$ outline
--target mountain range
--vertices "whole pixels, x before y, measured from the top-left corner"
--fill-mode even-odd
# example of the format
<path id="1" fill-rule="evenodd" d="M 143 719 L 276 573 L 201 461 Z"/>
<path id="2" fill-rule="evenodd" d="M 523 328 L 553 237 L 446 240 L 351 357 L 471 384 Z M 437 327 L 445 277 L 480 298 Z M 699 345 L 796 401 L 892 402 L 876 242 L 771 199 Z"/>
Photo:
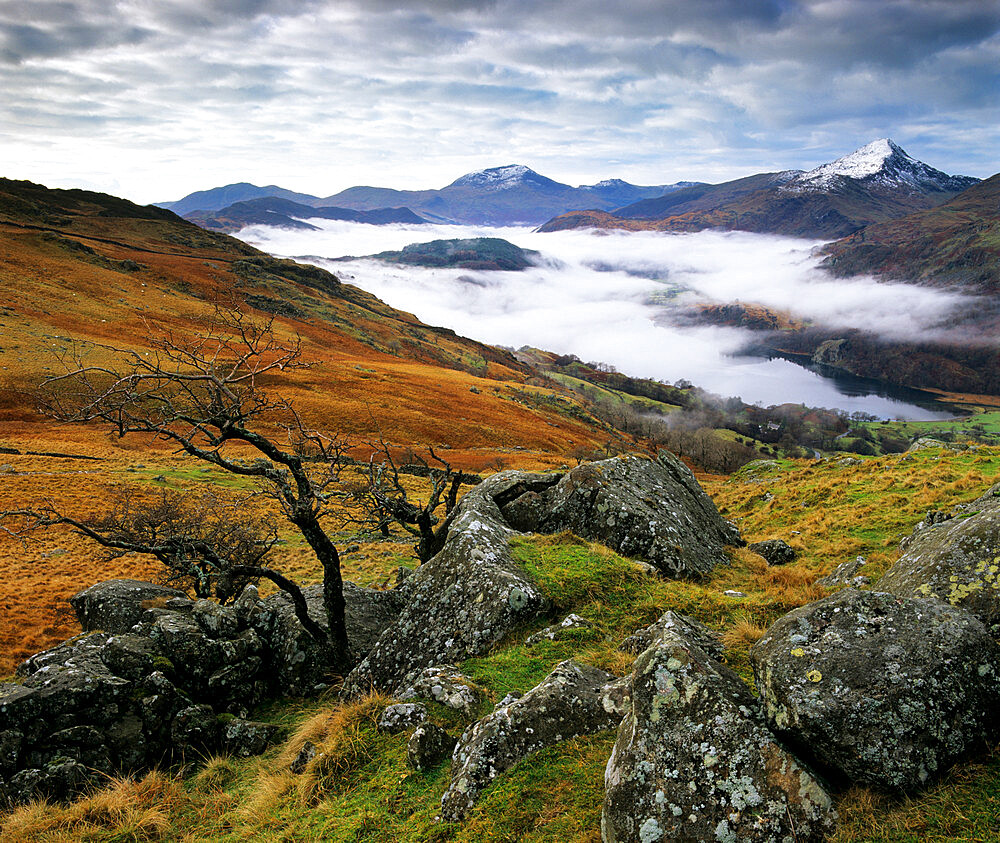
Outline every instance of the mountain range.
<path id="1" fill-rule="evenodd" d="M 552 180 L 523 165 L 509 165 L 467 173 L 442 189 L 406 190 L 358 185 L 324 198 L 298 193 L 274 186 L 259 187 L 245 182 L 193 193 L 177 201 L 157 204 L 198 222 L 208 219 L 211 212 L 222 218 L 233 217 L 229 209 L 232 204 L 273 197 L 316 208 L 330 207 L 360 211 L 406 208 L 429 221 L 473 225 L 537 225 L 555 216 L 576 208 L 614 209 L 633 202 L 694 186 L 695 182 L 680 182 L 669 185 L 639 186 L 617 179 L 604 180 L 594 184 L 575 187 Z"/>
<path id="2" fill-rule="evenodd" d="M 632 230 L 695 231 L 712 228 L 830 239 L 844 237 L 864 227 L 937 206 L 980 181 L 973 177 L 949 175 L 913 158 L 890 139 L 878 139 L 841 158 L 808 171 L 792 170 L 759 174 L 714 185 L 696 185 L 659 197 L 641 200 L 610 212 L 577 211 L 559 216 L 541 226 L 542 232 L 578 228 L 618 228 Z"/>
<path id="3" fill-rule="evenodd" d="M 270 196 L 235 203 L 217 211 L 190 211 L 185 218 L 204 228 L 224 232 L 234 232 L 250 225 L 259 225 L 310 230 L 318 230 L 317 226 L 304 221 L 308 219 L 322 219 L 341 220 L 372 224 L 426 224 L 426 220 L 406 208 L 380 208 L 367 211 L 331 206 L 315 207 L 288 199 Z"/>

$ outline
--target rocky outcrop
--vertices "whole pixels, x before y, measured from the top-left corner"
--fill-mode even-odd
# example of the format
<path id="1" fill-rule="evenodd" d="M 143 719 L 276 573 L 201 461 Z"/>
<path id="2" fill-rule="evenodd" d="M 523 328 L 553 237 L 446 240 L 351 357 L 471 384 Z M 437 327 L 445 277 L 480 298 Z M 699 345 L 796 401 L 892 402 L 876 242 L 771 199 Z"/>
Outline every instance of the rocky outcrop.
<path id="1" fill-rule="evenodd" d="M 577 466 L 542 489 L 529 488 L 517 497 L 497 498 L 505 517 L 516 530 L 550 533 L 569 530 L 582 537 L 598 541 L 624 555 L 639 558 L 654 565 L 662 575 L 672 577 L 698 577 L 708 574 L 716 564 L 726 561 L 724 546 L 742 544 L 737 528 L 720 516 L 713 502 L 700 487 L 690 470 L 677 458 L 663 450 L 655 461 L 639 457 L 617 458 Z"/>
<path id="2" fill-rule="evenodd" d="M 428 720 L 428 712 L 426 706 L 418 703 L 398 703 L 387 706 L 380 715 L 376 725 L 378 730 L 386 733 L 393 734 L 415 728 Z"/>
<path id="3" fill-rule="evenodd" d="M 821 841 L 835 821 L 830 797 L 809 771 L 779 745 L 767 727 L 756 701 L 740 678 L 709 655 L 677 624 L 664 628 L 655 642 L 638 657 L 631 682 L 632 708 L 622 721 L 605 776 L 606 792 L 602 815 L 603 843 L 643 843 L 672 840 L 715 841 L 730 843 L 777 843 L 788 840 Z"/>
<path id="4" fill-rule="evenodd" d="M 627 709 L 628 703 L 623 680 L 596 668 L 570 661 L 561 663 L 538 685 L 519 698 L 499 706 L 489 715 L 468 727 L 462 735 L 454 751 L 451 781 L 442 798 L 441 818 L 446 821 L 458 821 L 473 806 L 484 788 L 516 762 L 539 749 L 577 736 L 615 728 Z"/>
<path id="5" fill-rule="evenodd" d="M 455 663 L 488 650 L 517 626 L 536 616 L 547 604 L 541 592 L 511 558 L 507 541 L 513 533 L 493 497 L 516 481 L 521 472 L 506 472 L 493 476 L 467 493 L 452 513 L 444 549 L 418 568 L 405 582 L 410 598 L 394 623 L 382 635 L 367 656 L 349 675 L 344 685 L 345 696 L 356 696 L 374 689 L 391 693 L 410 674 L 435 665 Z"/>
<path id="6" fill-rule="evenodd" d="M 780 539 L 771 539 L 749 544 L 748 549 L 764 558 L 770 566 L 788 564 L 794 561 L 796 554 L 795 550 L 784 541 Z"/>
<path id="7" fill-rule="evenodd" d="M 949 518 L 937 517 L 913 534 L 906 543 L 905 552 L 878 582 L 878 589 L 902 597 L 937 598 L 973 613 L 989 628 L 994 637 L 1000 637 L 1000 498 L 991 492 L 966 508 L 972 512 L 967 517 Z"/>
<path id="8" fill-rule="evenodd" d="M 771 728 L 801 752 L 803 758 L 836 777 L 898 791 L 913 791 L 974 749 L 987 745 L 1000 726 L 1000 650 L 980 621 L 964 611 L 935 600 L 919 600 L 850 588 L 796 610 L 778 620 L 750 652 L 755 677 Z"/>
<path id="9" fill-rule="evenodd" d="M 830 574 L 816 580 L 816 584 L 829 588 L 848 586 L 860 587 L 869 583 L 870 579 L 861 572 L 868 563 L 864 556 L 858 556 L 854 559 L 846 561 L 837 566 Z"/>
<path id="10" fill-rule="evenodd" d="M 247 711 L 265 698 L 313 690 L 328 679 L 329 665 L 322 647 L 307 636 L 284 594 L 261 601 L 252 585 L 228 608 L 207 600 L 191 600 L 177 592 L 147 583 L 117 580 L 91 587 L 73 599 L 82 620 L 119 632 L 95 632 L 30 657 L 17 668 L 19 683 L 0 684 L 0 778 L 11 801 L 22 801 L 42 795 L 63 799 L 98 774 L 146 768 L 169 756 L 222 751 L 244 756 L 261 752 L 276 736 L 275 726 L 246 720 Z M 382 629 L 392 623 L 399 611 L 399 593 L 374 591 L 346 584 L 349 638 L 356 649 L 368 648 Z M 306 589 L 310 610 L 318 620 L 323 618 L 321 588 Z"/>
<path id="11" fill-rule="evenodd" d="M 136 624 L 149 606 L 155 604 L 163 605 L 172 598 L 187 599 L 183 591 L 152 583 L 129 579 L 114 579 L 98 583 L 72 596 L 70 602 L 84 631 L 101 631 L 113 633 L 124 633 Z"/>

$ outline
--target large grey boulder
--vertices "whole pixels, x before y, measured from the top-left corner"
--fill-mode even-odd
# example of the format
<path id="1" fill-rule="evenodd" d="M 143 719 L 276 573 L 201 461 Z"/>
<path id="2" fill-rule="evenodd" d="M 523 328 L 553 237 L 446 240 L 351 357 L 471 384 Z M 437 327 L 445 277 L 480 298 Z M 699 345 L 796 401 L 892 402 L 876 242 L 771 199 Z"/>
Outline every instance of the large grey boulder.
<path id="1" fill-rule="evenodd" d="M 955 761 L 990 742 L 1000 726 L 1000 650 L 980 621 L 967 612 L 935 600 L 919 600 L 850 588 L 795 610 L 777 621 L 751 651 L 753 670 L 769 722 L 776 733 L 798 747 L 806 760 L 847 780 L 899 791 L 911 791 L 925 784 Z"/>
<path id="2" fill-rule="evenodd" d="M 497 498 L 505 517 L 516 530 L 550 533 L 569 530 L 582 537 L 598 541 L 626 556 L 636 557 L 654 565 L 662 575 L 673 577 L 698 577 L 708 574 L 715 565 L 727 561 L 723 546 L 742 544 L 737 528 L 721 516 L 690 470 L 670 453 L 662 450 L 656 461 L 641 457 L 616 458 L 580 465 L 562 475 L 554 475 L 555 482 L 539 491 L 539 482 L 516 497 Z"/>
<path id="3" fill-rule="evenodd" d="M 405 582 L 410 598 L 395 622 L 385 630 L 365 659 L 345 679 L 344 696 L 356 696 L 374 689 L 391 693 L 409 675 L 430 666 L 460 662 L 466 658 L 486 652 L 516 627 L 536 616 L 547 605 L 544 596 L 510 556 L 508 540 L 514 533 L 503 517 L 493 496 L 508 488 L 520 472 L 505 472 L 488 479 L 468 493 L 451 513 L 446 542 L 440 552 L 417 569 Z"/>
<path id="4" fill-rule="evenodd" d="M 323 687 L 329 682 L 331 665 L 327 649 L 310 635 L 296 617 L 293 602 L 285 592 L 280 591 L 261 602 L 261 611 L 255 615 L 255 628 L 269 641 L 273 668 L 272 679 L 279 693 L 286 695 L 301 695 Z M 360 659 L 370 651 L 381 634 L 393 625 L 399 615 L 403 601 L 395 591 L 381 591 L 361 587 L 346 581 L 343 585 L 346 608 L 345 612 L 349 643 L 355 656 Z M 313 585 L 303 589 L 310 616 L 325 630 L 328 626 L 321 585 Z"/>
<path id="5" fill-rule="evenodd" d="M 965 609 L 978 617 L 991 631 L 994 636 L 1000 636 L 1000 498 L 995 497 L 991 491 L 988 496 L 978 502 L 978 508 L 966 517 L 941 521 L 916 532 L 908 541 L 905 552 L 877 583 L 879 590 L 903 597 L 936 598 Z"/>
<path id="6" fill-rule="evenodd" d="M 605 774 L 606 793 L 602 814 L 603 843 L 648 843 L 675 840 L 732 843 L 772 843 L 821 841 L 836 822 L 831 799 L 813 775 L 779 744 L 768 729 L 756 700 L 739 677 L 702 650 L 695 639 L 676 626 L 663 629 L 658 639 L 638 657 L 632 678 L 632 708 L 623 720 Z"/>
<path id="7" fill-rule="evenodd" d="M 70 601 L 83 629 L 87 631 L 98 630 L 115 633 L 124 633 L 129 631 L 133 625 L 139 622 L 149 604 L 157 602 L 165 602 L 172 598 L 186 598 L 185 594 L 180 590 L 148 582 L 129 579 L 114 579 L 98 583 L 74 595 Z"/>
<path id="8" fill-rule="evenodd" d="M 522 758 L 545 747 L 578 736 L 615 728 L 629 706 L 624 681 L 599 669 L 568 660 L 561 663 L 537 686 L 518 699 L 497 707 L 493 712 L 464 730 L 454 751 L 451 781 L 442 798 L 441 818 L 446 821 L 458 821 L 474 805 L 480 793 L 498 776 Z"/>

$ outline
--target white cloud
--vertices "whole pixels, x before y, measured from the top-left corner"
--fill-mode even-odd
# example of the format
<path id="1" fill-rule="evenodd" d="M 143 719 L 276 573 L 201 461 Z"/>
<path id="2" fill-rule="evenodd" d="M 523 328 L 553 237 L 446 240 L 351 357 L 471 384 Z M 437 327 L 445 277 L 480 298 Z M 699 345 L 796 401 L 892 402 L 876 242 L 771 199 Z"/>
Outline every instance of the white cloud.
<path id="1" fill-rule="evenodd" d="M 763 169 L 812 166 L 886 133 L 936 167 L 988 176 L 995 168 L 1000 8 L 977 0 L 802 0 L 798 2 L 587 0 L 465 2 L 326 0 L 244 0 L 224 3 L 201 0 L 0 0 L 0 125 L 8 176 L 99 181 L 112 172 L 129 196 L 144 201 L 167 199 L 227 181 L 250 180 L 325 195 L 359 182 L 411 188 L 443 186 L 465 171 L 517 161 L 571 184 L 617 175 L 641 183 L 732 178 Z"/>

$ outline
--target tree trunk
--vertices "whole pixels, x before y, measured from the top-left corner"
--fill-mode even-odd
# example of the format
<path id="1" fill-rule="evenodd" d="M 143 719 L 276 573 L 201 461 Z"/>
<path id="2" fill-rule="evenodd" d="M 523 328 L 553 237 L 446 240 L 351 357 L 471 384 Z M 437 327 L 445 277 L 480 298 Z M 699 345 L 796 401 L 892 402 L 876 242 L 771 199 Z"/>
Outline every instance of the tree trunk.
<path id="1" fill-rule="evenodd" d="M 346 625 L 346 605 L 343 593 L 343 583 L 340 568 L 339 554 L 335 546 L 315 518 L 303 518 L 294 522 L 299 528 L 323 567 L 324 575 L 323 585 L 324 605 L 326 612 L 335 668 L 346 671 L 353 665 Z"/>

